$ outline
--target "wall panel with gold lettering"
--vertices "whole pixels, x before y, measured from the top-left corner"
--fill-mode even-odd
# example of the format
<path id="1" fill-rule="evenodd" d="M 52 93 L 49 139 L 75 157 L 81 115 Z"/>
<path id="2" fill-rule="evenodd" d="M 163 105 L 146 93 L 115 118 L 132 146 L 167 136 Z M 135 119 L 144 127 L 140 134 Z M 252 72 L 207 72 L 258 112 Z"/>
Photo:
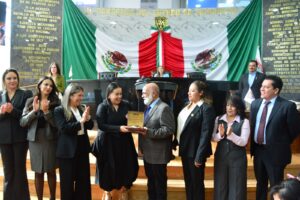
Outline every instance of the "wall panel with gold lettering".
<path id="1" fill-rule="evenodd" d="M 284 83 L 284 87 L 281 95 L 289 99 L 300 101 L 300 14 L 300 0 L 269 0 L 267 1 L 263 1 L 263 12 L 264 16 L 263 27 L 263 65 L 267 73 L 277 75 L 281 77 Z"/>
<path id="2" fill-rule="evenodd" d="M 62 0 L 16 0 L 12 2 L 12 22 L 11 45 L 11 67 L 18 69 L 21 77 L 21 86 L 35 84 L 40 77 L 47 74 L 48 67 L 51 62 L 54 61 L 60 64 L 61 62 L 62 25 Z"/>

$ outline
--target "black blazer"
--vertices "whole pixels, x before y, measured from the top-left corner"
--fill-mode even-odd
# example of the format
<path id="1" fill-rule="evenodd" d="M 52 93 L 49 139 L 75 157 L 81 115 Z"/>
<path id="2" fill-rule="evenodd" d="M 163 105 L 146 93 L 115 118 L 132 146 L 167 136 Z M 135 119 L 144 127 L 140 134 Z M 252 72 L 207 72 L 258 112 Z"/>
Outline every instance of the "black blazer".
<path id="1" fill-rule="evenodd" d="M 33 92 L 29 91 L 25 91 L 20 89 L 17 89 L 14 96 L 11 100 L 8 100 L 8 96 L 7 96 L 6 92 L 1 92 L 0 95 L 0 105 L 1 105 L 9 101 L 11 102 L 14 108 L 13 109 L 11 113 L 1 113 L 0 116 L 0 144 L 10 144 L 20 142 L 26 142 L 27 134 L 27 129 L 20 126 L 20 121 L 19 121 L 22 115 L 22 112 L 26 102 L 27 98 L 31 97 Z"/>
<path id="2" fill-rule="evenodd" d="M 184 125 L 182 132 L 180 136 L 179 151 L 179 155 L 183 157 L 187 157 L 194 158 L 197 162 L 201 163 L 205 163 L 207 158 L 212 154 L 211 143 L 211 139 L 214 125 L 215 113 L 212 107 L 205 103 L 201 107 L 197 106 L 194 109 L 188 117 Z"/>
<path id="3" fill-rule="evenodd" d="M 278 96 L 275 102 L 274 106 L 272 110 L 266 126 L 266 143 L 265 148 L 268 153 L 267 155 L 271 157 L 275 164 L 280 165 L 285 165 L 291 162 L 291 152 L 290 145 L 293 141 L 300 133 L 300 118 L 295 104 L 282 98 Z M 251 155 L 255 157 L 256 149 L 258 146 L 254 141 L 254 135 L 257 113 L 262 102 L 262 99 L 259 99 L 252 102 L 251 107 L 250 115 L 251 137 Z"/>
<path id="4" fill-rule="evenodd" d="M 87 133 L 87 129 L 92 129 L 94 124 L 92 119 L 84 123 L 84 135 L 80 136 L 77 135 L 79 130 L 81 130 L 81 128 L 80 121 L 79 123 L 73 114 L 72 117 L 68 122 L 67 120 L 64 113 L 64 108 L 61 106 L 57 106 L 54 111 L 54 115 L 57 127 L 59 131 L 58 141 L 56 155 L 59 158 L 74 158 L 77 146 L 77 141 L 78 137 L 85 137 L 85 141 L 86 145 L 85 145 L 84 149 L 81 150 L 81 152 L 90 152 L 90 146 L 89 139 Z M 82 115 L 83 112 L 80 108 L 79 110 Z"/>
<path id="5" fill-rule="evenodd" d="M 260 98 L 260 89 L 263 81 L 265 77 L 265 75 L 259 72 L 256 72 L 256 75 L 253 83 L 251 87 L 251 89 L 255 98 L 256 99 Z M 242 100 L 245 97 L 249 89 L 248 79 L 249 73 L 243 74 L 239 82 L 239 95 L 240 93 Z"/>

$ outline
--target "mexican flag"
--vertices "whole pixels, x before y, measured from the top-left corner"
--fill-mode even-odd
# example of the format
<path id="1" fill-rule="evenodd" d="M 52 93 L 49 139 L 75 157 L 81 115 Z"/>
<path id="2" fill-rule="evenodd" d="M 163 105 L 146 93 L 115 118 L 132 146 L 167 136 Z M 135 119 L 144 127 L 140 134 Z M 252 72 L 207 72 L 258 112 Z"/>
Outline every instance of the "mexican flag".
<path id="1" fill-rule="evenodd" d="M 260 60 L 260 49 L 262 41 L 262 0 L 254 0 L 232 21 L 221 31 L 217 33 L 213 32 L 207 32 L 207 37 L 194 41 L 189 41 L 178 38 L 172 36 L 172 26 L 162 30 L 155 30 L 151 33 L 149 33 L 149 37 L 139 41 L 133 42 L 121 42 L 98 29 L 74 4 L 71 0 L 64 0 L 64 7 L 63 30 L 63 70 L 64 76 L 68 79 L 97 79 L 98 73 L 109 72 L 117 72 L 119 77 L 150 77 L 152 72 L 159 66 L 164 66 L 164 68 L 172 73 L 172 77 L 185 77 L 187 73 L 194 72 L 200 72 L 205 73 L 208 80 L 238 81 L 241 75 L 247 71 L 248 61 L 256 58 Z"/>

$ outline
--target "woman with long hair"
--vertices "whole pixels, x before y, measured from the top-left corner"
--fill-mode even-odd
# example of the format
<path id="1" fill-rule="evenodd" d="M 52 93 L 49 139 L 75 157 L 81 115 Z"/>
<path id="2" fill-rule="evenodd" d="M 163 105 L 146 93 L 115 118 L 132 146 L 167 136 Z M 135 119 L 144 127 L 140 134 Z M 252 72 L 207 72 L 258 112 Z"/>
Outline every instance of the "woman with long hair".
<path id="1" fill-rule="evenodd" d="M 52 62 L 49 67 L 48 72 L 48 76 L 50 76 L 54 81 L 56 85 L 57 89 L 60 94 L 63 94 L 65 89 L 65 80 L 62 74 L 61 73 L 60 68 L 58 64 L 59 63 L 53 62 Z"/>
<path id="2" fill-rule="evenodd" d="M 66 200 L 91 200 L 90 170 L 89 157 L 90 147 L 89 138 L 87 132 L 88 129 L 92 129 L 94 124 L 90 114 L 90 107 L 81 105 L 84 94 L 84 90 L 81 86 L 73 84 L 69 84 L 65 91 L 62 101 L 62 105 L 56 108 L 55 109 L 54 114 L 57 127 L 59 132 L 56 155 L 58 159 L 59 163 L 60 183 L 61 199 Z"/>
<path id="3" fill-rule="evenodd" d="M 26 103 L 20 123 L 22 127 L 27 127 L 28 129 L 27 139 L 29 142 L 29 146 L 31 166 L 32 169 L 35 173 L 35 186 L 38 199 L 43 200 L 44 177 L 44 173 L 47 173 L 48 179 L 48 183 L 50 191 L 50 200 L 54 200 L 56 191 L 56 155 L 55 157 L 58 132 L 55 124 L 54 115 L 54 108 L 60 105 L 60 101 L 57 95 L 57 90 L 54 82 L 51 77 L 43 76 L 38 82 L 36 89 L 37 91 L 34 97 L 28 99 Z"/>
<path id="4" fill-rule="evenodd" d="M 121 193 L 119 196 L 120 200 L 128 200 L 128 191 L 137 177 L 138 169 L 137 153 L 136 152 L 132 136 L 127 126 L 127 115 L 129 108 L 129 103 L 123 100 L 122 99 L 122 89 L 118 84 L 113 82 L 108 85 L 106 92 L 106 98 L 98 107 L 96 117 L 99 129 L 103 139 L 102 154 L 102 158 L 98 158 L 97 163 L 97 176 L 100 187 L 105 190 L 102 200 L 110 200 L 111 196 L 110 192 L 114 189 L 121 189 Z"/>
<path id="5" fill-rule="evenodd" d="M 245 106 L 242 100 L 239 96 L 230 96 L 227 101 L 226 108 L 226 113 L 216 118 L 214 130 L 212 138 L 213 141 L 217 142 L 217 146 L 214 159 L 214 200 L 246 200 L 247 192 L 247 166 L 246 147 L 250 133 L 250 129 L 249 120 L 245 118 Z"/>
<path id="6" fill-rule="evenodd" d="M 5 71 L 2 77 L 3 86 L 3 90 L 0 95 L 0 133 L 0 147 L 4 173 L 3 194 L 3 200 L 12 200 L 19 199 L 26 200 L 30 199 L 26 169 L 26 158 L 28 147 L 28 143 L 26 139 L 27 129 L 20 126 L 20 120 L 27 98 L 29 98 L 33 95 L 31 91 L 25 91 L 20 89 L 19 86 L 20 79 L 17 70 L 10 68 Z"/>

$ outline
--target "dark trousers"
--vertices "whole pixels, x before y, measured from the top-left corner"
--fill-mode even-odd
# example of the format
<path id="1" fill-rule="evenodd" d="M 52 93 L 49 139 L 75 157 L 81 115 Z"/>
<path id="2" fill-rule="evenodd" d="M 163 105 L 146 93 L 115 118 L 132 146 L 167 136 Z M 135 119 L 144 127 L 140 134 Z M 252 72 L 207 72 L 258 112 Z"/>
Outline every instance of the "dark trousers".
<path id="1" fill-rule="evenodd" d="M 241 150 L 233 150 L 224 154 L 215 154 L 214 161 L 214 200 L 247 200 L 247 160 L 246 153 L 245 149 Z"/>
<path id="2" fill-rule="evenodd" d="M 147 163 L 144 159 L 144 162 L 145 172 L 148 179 L 148 184 L 147 182 L 148 190 L 148 194 L 149 200 L 166 200 L 167 198 L 167 164 L 153 164 Z"/>
<path id="3" fill-rule="evenodd" d="M 264 147 L 258 147 L 255 149 L 254 164 L 254 170 L 257 181 L 256 194 L 256 200 L 267 200 L 268 192 L 268 180 L 270 181 L 270 185 L 271 187 L 275 185 L 280 183 L 283 180 L 284 176 L 284 171 L 285 165 L 283 166 L 279 166 L 274 164 L 271 159 L 270 156 L 267 151 Z"/>
<path id="4" fill-rule="evenodd" d="M 195 167 L 193 158 L 186 157 L 182 157 L 182 161 L 184 176 L 187 200 L 205 200 L 204 180 L 204 173 L 205 163 L 202 163 L 202 164 L 199 168 Z"/>
<path id="5" fill-rule="evenodd" d="M 3 200 L 18 200 L 16 199 L 25 200 L 30 200 L 29 192 L 27 176 L 26 171 L 26 157 L 28 149 L 28 142 L 20 142 L 22 143 L 6 144 L 2 144 L 0 145 L 2 160 L 4 168 L 4 179 Z"/>
<path id="6" fill-rule="evenodd" d="M 90 176 L 89 153 L 81 151 L 81 143 L 79 138 L 75 156 L 76 157 L 68 159 L 66 158 L 59 158 L 60 185 L 61 193 L 61 200 L 91 200 L 91 191 Z"/>

